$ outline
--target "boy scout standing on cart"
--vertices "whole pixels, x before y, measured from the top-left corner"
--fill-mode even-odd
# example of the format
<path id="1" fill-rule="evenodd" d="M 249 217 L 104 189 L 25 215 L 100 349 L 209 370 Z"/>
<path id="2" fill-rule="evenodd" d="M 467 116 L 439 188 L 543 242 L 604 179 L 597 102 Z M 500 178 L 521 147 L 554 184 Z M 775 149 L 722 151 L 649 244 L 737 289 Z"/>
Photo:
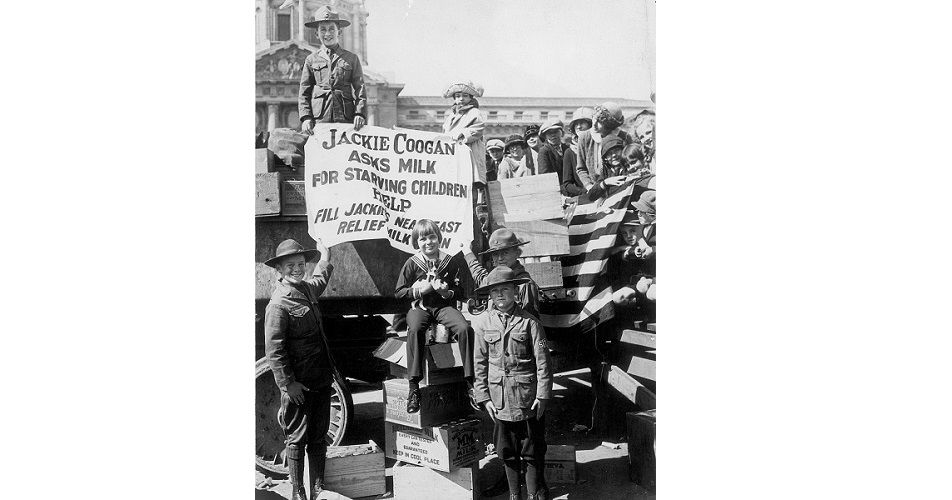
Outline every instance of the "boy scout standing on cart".
<path id="1" fill-rule="evenodd" d="M 547 449 L 545 440 L 544 415 L 547 403 L 551 399 L 552 379 L 549 366 L 545 333 L 538 320 L 517 304 L 515 298 L 518 285 L 528 280 L 518 277 L 509 267 L 498 266 L 489 273 L 486 284 L 478 292 L 488 292 L 495 306 L 475 318 L 472 325 L 475 332 L 474 388 L 476 401 L 483 406 L 494 420 L 494 439 L 497 455 L 503 460 L 511 499 L 521 499 L 520 470 L 522 461 L 527 462 L 526 483 L 530 500 L 545 500 L 549 497 L 544 481 L 544 460 Z"/>
<path id="2" fill-rule="evenodd" d="M 361 62 L 355 54 L 342 48 L 339 44 L 341 29 L 350 25 L 349 21 L 340 19 L 339 14 L 328 6 L 322 6 L 315 14 L 315 20 L 304 24 L 315 29 L 322 44 L 321 49 L 306 58 L 301 77 L 298 104 L 303 133 L 312 134 L 315 121 L 323 123 L 353 123 L 355 130 L 359 130 L 365 123 L 364 113 L 367 101 Z"/>
<path id="3" fill-rule="evenodd" d="M 316 499 L 322 493 L 327 447 L 325 439 L 330 424 L 330 403 L 335 370 L 324 333 L 317 298 L 325 289 L 333 269 L 329 262 L 329 251 L 318 238 L 316 250 L 307 250 L 292 238 L 278 244 L 275 257 L 264 263 L 275 268 L 280 276 L 265 313 L 265 346 L 267 359 L 281 393 L 281 404 L 278 414 L 278 420 L 286 436 L 286 454 L 292 486 L 292 500 L 307 500 L 303 482 L 303 463 L 306 449 L 308 461 L 311 499 Z M 319 253 L 321 257 L 312 277 L 306 277 L 306 263 Z"/>

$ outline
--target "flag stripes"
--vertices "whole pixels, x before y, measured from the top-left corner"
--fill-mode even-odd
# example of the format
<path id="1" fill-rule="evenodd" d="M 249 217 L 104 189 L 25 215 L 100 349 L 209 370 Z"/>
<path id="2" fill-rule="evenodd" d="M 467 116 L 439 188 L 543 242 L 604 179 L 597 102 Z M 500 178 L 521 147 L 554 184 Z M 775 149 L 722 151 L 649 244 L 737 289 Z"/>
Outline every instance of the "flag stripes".
<path id="1" fill-rule="evenodd" d="M 604 275 L 608 259 L 616 250 L 617 234 L 636 186 L 630 182 L 626 187 L 609 194 L 608 198 L 591 201 L 581 198 L 568 222 L 569 244 L 569 255 L 562 258 L 563 284 L 570 296 L 563 300 L 541 303 L 540 320 L 548 332 L 579 330 L 585 332 L 614 316 L 610 278 Z"/>

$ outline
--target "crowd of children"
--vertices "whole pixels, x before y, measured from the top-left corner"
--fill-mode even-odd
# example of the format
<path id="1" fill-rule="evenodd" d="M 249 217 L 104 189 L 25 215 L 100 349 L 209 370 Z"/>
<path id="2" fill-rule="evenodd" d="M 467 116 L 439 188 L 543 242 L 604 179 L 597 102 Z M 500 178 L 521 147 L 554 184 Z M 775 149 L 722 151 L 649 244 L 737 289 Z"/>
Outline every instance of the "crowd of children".
<path id="1" fill-rule="evenodd" d="M 539 322 L 539 288 L 519 260 L 525 243 L 509 228 L 499 228 L 489 236 L 487 249 L 479 253 L 492 267 L 488 272 L 471 248 L 463 247 L 463 254 L 478 291 L 490 295 L 486 311 L 474 317 L 471 328 L 455 305 L 462 297 L 458 279 L 462 267 L 439 249 L 442 237 L 437 225 L 423 218 L 413 227 L 413 243 L 420 250 L 406 261 L 394 296 L 413 300 L 407 315 L 407 351 L 410 391 L 406 411 L 419 412 L 426 332 L 433 320 L 445 326 L 459 343 L 472 404 L 488 413 L 495 423 L 494 440 L 498 456 L 503 460 L 511 498 L 521 498 L 520 471 L 524 471 L 529 499 L 547 499 L 548 491 L 543 477 L 545 449 L 544 414 L 552 385 L 545 331 Z M 619 105 L 609 102 L 575 110 L 567 130 L 560 119 L 526 127 L 525 133 L 486 141 L 482 117 L 476 97 L 481 97 L 484 89 L 470 81 L 451 85 L 443 95 L 454 100 L 442 129 L 454 140 L 470 145 L 474 169 L 474 184 L 480 196 L 485 198 L 487 182 L 555 172 L 567 206 L 583 196 L 590 200 L 604 198 L 634 183 L 633 196 L 620 228 L 607 272 L 616 290 L 613 298 L 622 318 L 654 322 L 656 214 L 654 132 L 654 112 L 645 110 L 632 120 L 633 135 L 624 129 L 625 118 Z"/>
<path id="2" fill-rule="evenodd" d="M 428 330 L 433 323 L 442 324 L 459 344 L 472 405 L 493 418 L 495 450 L 504 463 L 510 498 L 521 498 L 522 471 L 530 500 L 549 498 L 543 472 L 546 449 L 544 415 L 551 396 L 552 378 L 546 334 L 539 321 L 540 289 L 520 261 L 523 246 L 528 243 L 506 227 L 493 230 L 485 246 L 476 244 L 489 269 L 477 258 L 474 248 L 463 247 L 461 258 L 441 251 L 442 234 L 437 223 L 419 218 L 412 230 L 412 245 L 417 251 L 403 264 L 395 289 L 394 298 L 407 300 L 407 315 L 395 319 L 394 328 L 406 327 L 409 391 L 406 412 L 419 412 Z M 473 167 L 475 217 L 485 224 L 489 181 L 556 173 L 566 208 L 579 200 L 596 201 L 633 185 L 632 200 L 618 231 L 617 243 L 606 270 L 615 290 L 613 298 L 621 318 L 653 322 L 656 292 L 655 259 L 656 220 L 654 112 L 645 110 L 631 120 L 631 133 L 626 130 L 624 113 L 612 101 L 576 109 L 568 126 L 556 118 L 526 128 L 524 134 L 486 140 L 478 99 L 484 88 L 470 81 L 452 84 L 443 95 L 454 101 L 443 124 L 443 134 L 470 148 Z M 280 245 L 275 258 L 268 262 L 282 277 L 268 310 L 266 336 L 269 348 L 269 361 L 283 396 L 282 419 L 312 421 L 307 432 L 281 420 L 288 438 L 295 498 L 304 498 L 302 486 L 304 449 L 313 457 L 312 492 L 323 489 L 323 438 L 327 423 L 316 415 L 326 415 L 330 371 L 309 370 L 323 378 L 305 377 L 285 361 L 300 348 L 328 356 L 316 301 L 330 277 L 327 247 L 307 251 L 290 239 Z M 488 295 L 487 309 L 468 322 L 458 307 L 466 299 L 461 280 L 469 272 L 480 295 Z M 320 254 L 320 274 L 305 280 L 304 262 Z M 342 23 L 327 12 L 322 25 L 337 26 Z M 306 342 L 295 344 L 298 329 L 307 331 Z"/>

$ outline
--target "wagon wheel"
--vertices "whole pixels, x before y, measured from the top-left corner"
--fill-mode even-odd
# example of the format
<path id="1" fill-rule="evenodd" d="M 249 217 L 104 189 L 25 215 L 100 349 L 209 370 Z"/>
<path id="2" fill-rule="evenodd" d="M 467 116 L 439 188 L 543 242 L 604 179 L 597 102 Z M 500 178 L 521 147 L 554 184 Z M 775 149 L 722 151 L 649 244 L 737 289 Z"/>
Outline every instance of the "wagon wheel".
<path id="1" fill-rule="evenodd" d="M 277 420 L 277 414 L 280 407 L 280 391 L 275 383 L 266 359 L 262 358 L 257 361 L 255 366 L 256 388 L 256 466 L 266 472 L 281 475 L 288 475 L 285 453 L 284 435 Z M 342 377 L 335 372 L 332 388 L 329 429 L 325 439 L 329 446 L 336 446 L 340 444 L 354 413 L 352 398 Z"/>

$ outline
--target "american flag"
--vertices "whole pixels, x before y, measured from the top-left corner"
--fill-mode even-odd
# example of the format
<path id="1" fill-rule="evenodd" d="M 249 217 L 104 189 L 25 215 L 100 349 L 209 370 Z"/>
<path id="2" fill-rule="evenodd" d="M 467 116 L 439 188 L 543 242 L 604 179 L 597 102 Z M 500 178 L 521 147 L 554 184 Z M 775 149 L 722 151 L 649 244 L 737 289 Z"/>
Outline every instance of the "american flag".
<path id="1" fill-rule="evenodd" d="M 633 195 L 638 196 L 645 189 L 630 181 L 627 185 L 612 192 L 607 197 L 591 201 L 582 195 L 568 223 L 569 255 L 562 258 L 563 285 L 568 293 L 574 292 L 574 296 L 553 302 L 544 301 L 540 305 L 540 320 L 548 333 L 557 333 L 561 330 L 586 332 L 614 317 L 615 312 L 612 297 L 611 277 L 605 275 L 608 259 L 616 249 L 616 241 L 620 223 L 632 214 L 628 213 Z"/>

